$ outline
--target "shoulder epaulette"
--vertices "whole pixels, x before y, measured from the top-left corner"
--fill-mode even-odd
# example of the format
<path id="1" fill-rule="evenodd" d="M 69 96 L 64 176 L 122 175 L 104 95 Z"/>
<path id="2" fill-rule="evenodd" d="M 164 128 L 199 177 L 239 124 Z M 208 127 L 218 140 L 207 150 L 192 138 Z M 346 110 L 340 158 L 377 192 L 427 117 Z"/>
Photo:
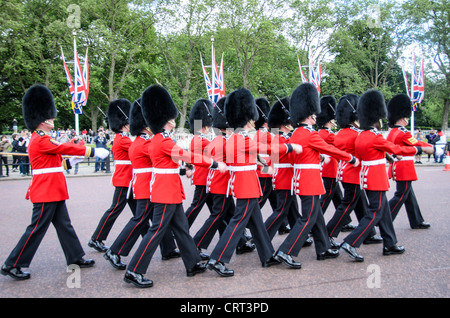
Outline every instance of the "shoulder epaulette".
<path id="1" fill-rule="evenodd" d="M 397 128 L 399 129 L 399 130 L 405 133 L 409 131 L 404 127 L 402 126 Z"/>
<path id="2" fill-rule="evenodd" d="M 164 138 L 169 138 L 170 137 L 170 133 L 166 131 L 164 131 L 162 132 L 161 133 Z"/>

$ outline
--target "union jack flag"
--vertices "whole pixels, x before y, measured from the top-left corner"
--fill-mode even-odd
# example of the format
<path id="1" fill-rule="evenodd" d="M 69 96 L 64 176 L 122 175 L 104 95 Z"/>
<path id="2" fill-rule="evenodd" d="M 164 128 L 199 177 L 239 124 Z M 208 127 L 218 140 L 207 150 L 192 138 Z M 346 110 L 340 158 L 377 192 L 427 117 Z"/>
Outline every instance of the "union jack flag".
<path id="1" fill-rule="evenodd" d="M 422 59 L 421 67 L 418 75 L 417 72 L 415 60 L 415 56 L 414 59 L 414 66 L 412 78 L 412 90 L 411 99 L 415 107 L 415 104 L 419 104 L 423 101 L 424 95 L 424 60 Z"/>
<path id="2" fill-rule="evenodd" d="M 214 65 L 212 68 L 212 79 L 211 81 L 201 56 L 201 61 L 204 78 L 207 92 L 208 96 L 212 103 L 217 103 L 219 99 L 225 96 L 225 88 L 223 70 L 223 56 L 222 59 L 220 69 L 220 73 L 217 68 L 217 64 L 214 57 Z"/>
<path id="3" fill-rule="evenodd" d="M 85 61 L 83 67 L 83 76 L 84 86 L 85 98 L 81 104 L 84 106 L 86 106 L 89 93 L 89 71 L 88 58 L 87 51 L 86 49 Z"/>
<path id="4" fill-rule="evenodd" d="M 305 76 L 303 71 L 302 68 L 298 55 L 297 55 L 299 67 L 302 80 L 302 83 L 308 83 L 308 80 L 306 76 Z"/>
<path id="5" fill-rule="evenodd" d="M 66 76 L 66 77 L 68 84 L 69 91 L 71 95 L 71 100 L 73 97 L 74 91 L 74 87 L 70 73 L 66 64 L 64 56 L 62 51 L 62 56 L 64 68 Z"/>
<path id="6" fill-rule="evenodd" d="M 75 58 L 76 58 L 75 65 L 75 77 L 76 93 L 76 97 L 74 93 L 73 103 L 74 103 L 73 109 L 75 114 L 82 114 L 82 106 L 86 101 L 85 86 L 82 69 L 81 68 L 78 53 L 76 53 Z"/>
<path id="7" fill-rule="evenodd" d="M 313 83 L 317 90 L 320 96 L 321 91 L 320 87 L 321 77 L 321 66 L 319 61 L 318 65 L 317 70 L 315 73 L 313 66 L 312 61 L 310 64 L 310 82 Z"/>

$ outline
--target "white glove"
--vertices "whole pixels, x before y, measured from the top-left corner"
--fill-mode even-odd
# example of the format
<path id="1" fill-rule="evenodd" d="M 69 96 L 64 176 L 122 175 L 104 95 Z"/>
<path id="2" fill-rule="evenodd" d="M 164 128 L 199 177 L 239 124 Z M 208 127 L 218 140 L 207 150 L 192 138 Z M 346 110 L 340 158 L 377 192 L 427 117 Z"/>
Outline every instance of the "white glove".
<path id="1" fill-rule="evenodd" d="M 95 156 L 101 159 L 105 159 L 109 154 L 109 150 L 108 150 L 104 148 L 95 148 Z"/>
<path id="2" fill-rule="evenodd" d="M 69 160 L 71 166 L 74 167 L 75 165 L 76 164 L 82 162 L 84 159 L 84 157 L 79 157 L 73 156 L 75 157 L 70 157 Z"/>

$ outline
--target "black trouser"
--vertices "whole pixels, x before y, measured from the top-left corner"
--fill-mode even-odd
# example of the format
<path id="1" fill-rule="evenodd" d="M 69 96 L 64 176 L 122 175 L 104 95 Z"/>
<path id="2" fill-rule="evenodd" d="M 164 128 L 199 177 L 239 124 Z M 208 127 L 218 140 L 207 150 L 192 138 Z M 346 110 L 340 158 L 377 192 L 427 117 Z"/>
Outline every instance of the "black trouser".
<path id="1" fill-rule="evenodd" d="M 212 202 L 211 213 L 203 225 L 193 237 L 195 243 L 198 248 L 205 249 L 209 246 L 217 230 L 221 235 L 226 227 L 227 221 L 232 218 L 230 217 L 234 214 L 235 206 L 234 200 L 232 196 L 226 197 L 226 195 L 209 193 Z"/>
<path id="2" fill-rule="evenodd" d="M 368 205 L 365 194 L 362 192 L 359 184 L 342 183 L 344 190 L 344 195 L 341 202 L 337 208 L 333 216 L 327 224 L 327 230 L 330 237 L 336 238 L 339 234 L 343 226 L 350 223 L 351 219 L 349 216 L 353 209 L 359 222 L 368 212 Z M 372 236 L 376 234 L 375 229 L 372 229 L 369 234 L 368 237 Z"/>
<path id="3" fill-rule="evenodd" d="M 167 231 L 172 230 L 179 249 L 185 268 L 189 269 L 195 266 L 201 259 L 198 251 L 192 238 L 189 233 L 189 228 L 186 217 L 184 213 L 182 204 L 170 204 L 154 203 L 154 209 L 153 213 L 152 224 L 140 243 L 127 268 L 130 271 L 141 274 L 145 274 L 151 261 L 153 255 L 156 249 L 166 234 Z"/>
<path id="4" fill-rule="evenodd" d="M 9 168 L 8 163 L 7 156 L 1 156 L 0 154 L 0 175 L 4 175 L 3 174 L 2 162 L 5 166 L 6 170 L 6 174 L 8 177 L 9 173 Z"/>
<path id="5" fill-rule="evenodd" d="M 259 198 L 253 198 L 249 199 L 237 199 L 235 211 L 218 243 L 210 255 L 210 258 L 219 261 L 226 263 L 229 263 L 236 247 L 241 239 L 247 226 L 250 230 L 261 262 L 265 262 L 273 256 L 274 250 L 269 236 L 264 226 L 261 213 L 258 202 Z"/>
<path id="6" fill-rule="evenodd" d="M 331 247 L 323 215 L 320 204 L 319 195 L 311 196 L 300 195 L 302 212 L 300 218 L 298 218 L 291 231 L 283 243 L 280 245 L 279 250 L 292 256 L 297 256 L 304 244 L 310 232 L 313 236 L 316 253 L 319 254 L 324 252 Z"/>
<path id="7" fill-rule="evenodd" d="M 321 208 L 323 213 L 325 213 L 330 203 L 333 202 L 333 203 L 336 209 L 337 208 L 341 202 L 343 196 L 339 184 L 336 180 L 336 178 L 332 178 L 324 177 L 322 178 L 324 187 L 326 192 L 325 194 L 321 195 L 320 200 Z M 351 218 L 348 223 L 347 224 L 351 222 Z"/>
<path id="8" fill-rule="evenodd" d="M 383 239 L 383 243 L 384 247 L 391 247 L 397 243 L 395 232 L 392 221 L 390 211 L 389 204 L 387 200 L 385 191 L 377 191 L 365 190 L 369 203 L 368 210 L 368 214 L 361 219 L 356 229 L 351 232 L 343 241 L 356 248 L 360 246 L 364 240 L 364 239 L 368 237 L 375 226 L 379 225 L 380 233 Z"/>
<path id="9" fill-rule="evenodd" d="M 296 221 L 300 216 L 298 209 L 297 199 L 296 196 L 291 194 L 291 190 L 273 190 L 274 194 L 276 198 L 276 207 L 271 215 L 267 218 L 265 222 L 265 226 L 270 238 L 273 239 L 280 226 L 286 223 L 286 219 L 292 228 Z"/>
<path id="10" fill-rule="evenodd" d="M 117 218 L 121 213 L 124 209 L 127 203 L 129 206 L 133 215 L 137 214 L 136 213 L 136 200 L 133 198 L 127 198 L 128 187 L 116 187 L 114 193 L 112 203 L 109 209 L 105 212 L 101 218 L 97 227 L 92 236 L 92 239 L 100 241 L 106 240 Z"/>
<path id="11" fill-rule="evenodd" d="M 57 202 L 33 203 L 33 207 L 31 223 L 26 229 L 25 232 L 5 262 L 6 266 L 21 267 L 29 267 L 30 264 L 38 248 L 48 229 L 51 222 L 54 225 L 57 235 L 65 256 L 67 265 L 73 264 L 78 261 L 84 256 L 84 252 L 70 220 L 65 201 L 59 201 Z"/>
<path id="12" fill-rule="evenodd" d="M 260 209 L 262 209 L 268 199 L 272 209 L 275 209 L 276 205 L 276 198 L 273 189 L 272 177 L 266 178 L 268 177 L 262 177 L 260 178 L 259 179 L 260 185 L 261 187 L 262 195 L 260 198 L 258 204 L 259 202 Z"/>
<path id="13" fill-rule="evenodd" d="M 411 228 L 414 228 L 425 221 L 421 213 L 420 208 L 415 195 L 412 185 L 412 181 L 396 181 L 396 191 L 393 197 L 389 200 L 389 204 L 391 212 L 391 217 L 393 221 L 394 221 L 399 211 L 404 203 L 405 207 Z"/>
<path id="14" fill-rule="evenodd" d="M 204 186 L 196 185 L 192 202 L 190 206 L 186 211 L 185 214 L 187 218 L 189 226 L 190 228 L 202 209 L 205 203 L 206 203 L 210 211 L 212 211 L 212 201 L 209 195 L 206 191 L 206 186 Z"/>

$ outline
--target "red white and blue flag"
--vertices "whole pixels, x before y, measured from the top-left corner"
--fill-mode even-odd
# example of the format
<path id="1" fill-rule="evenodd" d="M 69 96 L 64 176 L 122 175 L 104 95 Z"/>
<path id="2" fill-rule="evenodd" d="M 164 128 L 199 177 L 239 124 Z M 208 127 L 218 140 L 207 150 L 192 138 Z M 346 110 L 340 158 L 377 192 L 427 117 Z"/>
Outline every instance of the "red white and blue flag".
<path id="1" fill-rule="evenodd" d="M 302 79 L 302 83 L 308 83 L 308 80 L 306 76 L 305 76 L 303 71 L 302 68 L 298 55 L 297 54 L 298 61 L 300 72 L 301 77 Z"/>
<path id="2" fill-rule="evenodd" d="M 219 99 L 225 96 L 225 87 L 223 69 L 223 56 L 220 67 L 220 71 L 218 71 L 216 62 L 213 56 L 214 64 L 212 67 L 212 78 L 209 77 L 208 73 L 201 57 L 201 61 L 204 78 L 207 92 L 208 96 L 212 103 L 217 103 Z"/>
<path id="3" fill-rule="evenodd" d="M 63 52 L 61 47 L 64 68 L 66 76 L 68 83 L 69 91 L 71 95 L 72 108 L 75 114 L 82 114 L 82 106 L 86 106 L 89 89 L 89 74 L 88 61 L 87 52 L 83 71 L 81 68 L 78 53 L 76 53 L 75 60 L 75 86 L 65 60 Z M 75 93 L 75 88 L 76 90 L 76 96 Z"/>
<path id="4" fill-rule="evenodd" d="M 320 87 L 321 77 L 321 68 L 320 61 L 318 64 L 317 71 L 314 71 L 314 69 L 312 61 L 310 63 L 310 81 L 316 88 L 320 96 L 321 91 Z"/>
<path id="5" fill-rule="evenodd" d="M 62 51 L 62 56 L 64 68 L 66 76 L 66 77 L 68 84 L 69 91 L 71 95 L 71 100 L 72 100 L 74 92 L 74 87 L 71 76 L 64 58 L 63 52 Z"/>
<path id="6" fill-rule="evenodd" d="M 424 60 L 422 59 L 420 70 L 418 75 L 415 60 L 415 56 L 414 59 L 414 66 L 412 78 L 412 90 L 411 99 L 414 104 L 419 104 L 423 101 L 424 95 L 424 64 Z"/>
<path id="7" fill-rule="evenodd" d="M 86 49 L 85 61 L 83 67 L 83 72 L 84 90 L 85 98 L 82 103 L 83 106 L 86 106 L 89 93 L 89 68 L 87 51 Z"/>

